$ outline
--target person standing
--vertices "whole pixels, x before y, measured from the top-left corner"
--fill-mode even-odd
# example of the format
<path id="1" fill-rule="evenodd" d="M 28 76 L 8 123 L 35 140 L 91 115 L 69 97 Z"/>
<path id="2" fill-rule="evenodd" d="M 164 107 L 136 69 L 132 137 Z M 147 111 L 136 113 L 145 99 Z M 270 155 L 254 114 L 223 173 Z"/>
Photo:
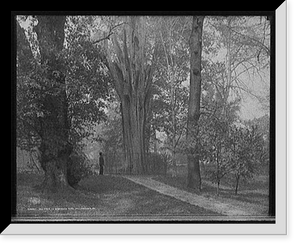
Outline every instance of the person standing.
<path id="1" fill-rule="evenodd" d="M 103 175 L 104 163 L 104 159 L 102 153 L 103 152 L 99 152 L 99 167 L 100 165 L 99 175 Z"/>

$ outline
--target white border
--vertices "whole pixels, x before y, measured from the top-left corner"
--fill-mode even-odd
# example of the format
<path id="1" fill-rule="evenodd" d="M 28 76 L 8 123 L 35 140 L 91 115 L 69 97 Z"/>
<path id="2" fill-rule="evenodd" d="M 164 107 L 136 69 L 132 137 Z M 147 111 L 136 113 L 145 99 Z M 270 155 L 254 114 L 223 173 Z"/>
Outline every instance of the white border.
<path id="1" fill-rule="evenodd" d="M 287 90 L 286 71 L 287 61 L 286 57 L 287 19 L 287 2 L 285 1 L 276 11 L 276 224 L 123 224 L 31 224 L 10 224 L 1 234 L 260 234 L 287 234 L 287 189 L 286 185 L 287 169 L 287 144 L 286 139 L 287 135 L 287 109 L 286 98 Z"/>
<path id="2" fill-rule="evenodd" d="M 276 63 L 276 100 L 276 133 L 275 131 L 276 139 L 276 226 L 280 234 L 287 234 L 287 163 L 287 90 L 287 14 L 287 0 L 276 10 Z"/>

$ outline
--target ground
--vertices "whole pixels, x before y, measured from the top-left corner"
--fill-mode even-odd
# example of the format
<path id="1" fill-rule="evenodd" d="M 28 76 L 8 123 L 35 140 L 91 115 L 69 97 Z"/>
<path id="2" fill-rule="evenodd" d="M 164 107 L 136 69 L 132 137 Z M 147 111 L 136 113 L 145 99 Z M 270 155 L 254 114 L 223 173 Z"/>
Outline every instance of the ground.
<path id="1" fill-rule="evenodd" d="M 268 207 L 253 203 L 238 200 L 230 198 L 225 194 L 223 194 L 223 197 L 214 195 L 206 189 L 206 193 L 191 190 L 183 186 L 185 185 L 181 183 L 181 188 L 172 186 L 170 184 L 172 178 L 164 177 L 161 178 L 165 183 L 160 182 L 156 179 L 155 181 L 152 177 L 130 176 L 125 176 L 130 180 L 136 183 L 147 187 L 164 195 L 170 196 L 174 198 L 205 209 L 215 212 L 219 214 L 236 218 L 262 217 L 267 215 Z M 254 194 L 251 192 L 247 192 L 246 195 L 250 194 L 250 195 Z M 178 182 L 178 177 L 173 181 Z M 245 194 L 243 194 L 242 198 L 246 198 Z"/>
<path id="2" fill-rule="evenodd" d="M 42 181 L 42 176 L 33 174 L 18 174 L 17 181 L 17 211 L 18 217 L 35 219 L 44 218 L 80 218 L 96 220 L 127 220 L 132 218 L 136 220 L 152 219 L 181 218 L 185 216 L 197 216 L 218 215 L 218 213 L 194 206 L 171 197 L 160 194 L 143 186 L 137 184 L 125 178 L 118 176 L 91 176 L 83 180 L 76 191 L 72 194 L 68 193 L 56 194 L 42 193 L 34 187 Z"/>
<path id="3" fill-rule="evenodd" d="M 186 188 L 180 178 L 165 177 L 161 176 L 143 177 L 132 177 L 107 175 L 101 176 L 96 175 L 90 176 L 81 181 L 77 189 L 72 192 L 56 194 L 42 193 L 36 186 L 42 182 L 42 175 L 34 174 L 18 173 L 17 178 L 17 217 L 21 220 L 39 220 L 44 218 L 58 220 L 74 220 L 109 221 L 126 221 L 135 220 L 139 221 L 156 220 L 192 220 L 215 219 L 224 218 L 226 215 L 231 216 L 267 216 L 267 201 L 268 197 L 262 189 L 242 189 L 238 196 L 233 196 L 230 187 L 224 185 L 221 191 L 222 196 L 216 196 L 214 186 L 206 182 L 205 186 L 206 188 L 205 193 L 194 192 Z"/>

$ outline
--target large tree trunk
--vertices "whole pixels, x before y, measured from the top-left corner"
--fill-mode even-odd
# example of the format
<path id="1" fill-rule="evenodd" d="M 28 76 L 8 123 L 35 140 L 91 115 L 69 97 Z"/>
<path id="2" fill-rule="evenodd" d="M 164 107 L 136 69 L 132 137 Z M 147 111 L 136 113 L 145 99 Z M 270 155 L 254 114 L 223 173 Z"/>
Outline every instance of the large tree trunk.
<path id="1" fill-rule="evenodd" d="M 63 189 L 68 187 L 67 174 L 67 163 L 72 150 L 70 143 L 68 142 L 69 136 L 68 104 L 67 102 L 65 76 L 63 62 L 61 56 L 61 52 L 63 48 L 64 38 L 64 29 L 66 18 L 65 16 L 37 16 L 38 24 L 35 28 L 39 44 L 41 59 L 41 66 L 43 73 L 43 78 L 40 83 L 42 89 L 43 99 L 41 102 L 42 115 L 40 118 L 40 124 L 41 144 L 40 148 L 41 154 L 41 164 L 45 174 L 44 181 L 42 185 L 44 189 L 55 191 Z"/>
<path id="2" fill-rule="evenodd" d="M 131 174 L 140 174 L 144 173 L 148 170 L 145 165 L 145 146 L 144 142 L 145 124 L 146 111 L 144 106 L 140 105 L 139 101 L 137 100 L 135 96 L 127 97 L 121 96 L 121 105 L 122 117 L 123 135 L 124 149 L 125 153 L 126 167 L 127 172 Z"/>
<path id="3" fill-rule="evenodd" d="M 193 17 L 192 29 L 190 39 L 190 87 L 189 102 L 188 111 L 187 134 L 187 141 L 188 147 L 187 151 L 188 153 L 187 157 L 188 161 L 188 177 L 187 179 L 188 187 L 201 190 L 201 181 L 199 161 L 199 157 L 197 149 L 197 145 L 198 143 L 197 139 L 198 121 L 200 114 L 200 105 L 201 83 L 201 65 L 202 43 L 202 32 L 203 26 L 204 16 Z"/>
<path id="4" fill-rule="evenodd" d="M 114 51 L 117 55 L 117 59 L 112 59 L 112 55 L 108 45 L 107 40 L 105 40 L 105 45 L 109 69 L 114 79 L 114 83 L 115 89 L 120 99 L 121 105 L 123 136 L 125 160 L 127 173 L 134 174 L 141 174 L 147 172 L 147 167 L 145 161 L 145 124 L 149 106 L 150 94 L 150 88 L 152 83 L 153 61 L 151 65 L 147 64 L 145 52 L 145 21 L 143 17 L 131 16 L 128 21 L 128 31 L 124 27 L 123 34 L 123 45 L 122 49 L 115 35 L 112 39 Z M 128 32 L 128 42 L 126 32 Z"/>

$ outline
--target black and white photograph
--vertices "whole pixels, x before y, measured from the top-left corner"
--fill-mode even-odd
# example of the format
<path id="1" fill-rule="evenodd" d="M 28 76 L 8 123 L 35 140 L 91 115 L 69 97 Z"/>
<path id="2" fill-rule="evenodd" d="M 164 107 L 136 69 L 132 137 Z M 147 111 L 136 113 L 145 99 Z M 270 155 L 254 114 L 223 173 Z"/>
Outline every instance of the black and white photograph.
<path id="1" fill-rule="evenodd" d="M 93 14 L 60 13 L 15 14 L 15 83 L 16 99 L 15 185 L 13 223 L 98 223 L 102 224 L 133 223 L 198 223 L 202 224 L 223 223 L 259 223 L 276 224 L 275 134 L 275 14 L 269 13 L 193 15 L 186 14 L 162 15 Z"/>

